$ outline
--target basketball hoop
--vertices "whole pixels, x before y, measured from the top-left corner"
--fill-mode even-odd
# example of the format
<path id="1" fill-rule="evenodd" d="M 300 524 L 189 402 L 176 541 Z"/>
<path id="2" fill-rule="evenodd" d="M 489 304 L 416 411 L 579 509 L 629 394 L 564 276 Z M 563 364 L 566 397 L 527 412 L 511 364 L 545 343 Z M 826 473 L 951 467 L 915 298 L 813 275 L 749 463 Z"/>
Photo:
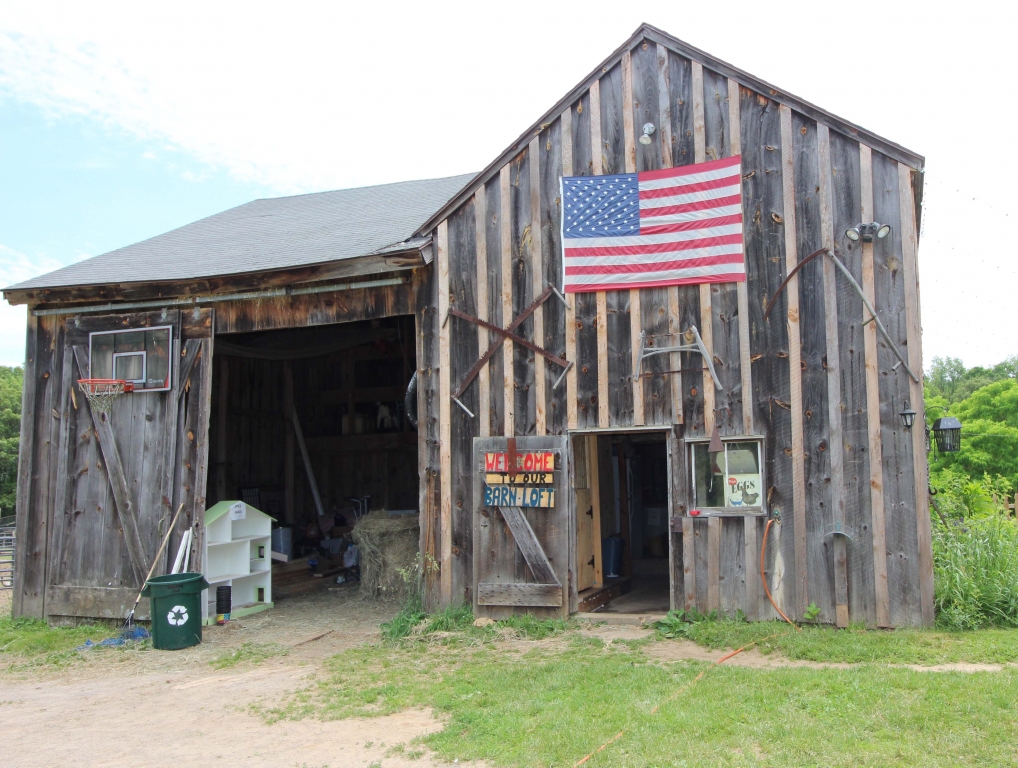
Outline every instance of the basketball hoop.
<path id="1" fill-rule="evenodd" d="M 80 379 L 77 384 L 88 400 L 90 405 L 94 412 L 104 414 L 109 414 L 113 402 L 118 396 L 126 392 L 133 392 L 134 385 L 130 382 L 114 379 Z"/>

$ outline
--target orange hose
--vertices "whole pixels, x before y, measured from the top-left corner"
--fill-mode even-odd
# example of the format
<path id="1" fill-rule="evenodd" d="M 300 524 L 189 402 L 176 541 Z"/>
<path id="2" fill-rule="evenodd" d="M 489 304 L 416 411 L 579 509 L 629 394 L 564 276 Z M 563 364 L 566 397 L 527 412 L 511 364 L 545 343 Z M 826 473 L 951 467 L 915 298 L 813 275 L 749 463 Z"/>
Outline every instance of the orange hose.
<path id="1" fill-rule="evenodd" d="M 765 576 L 765 556 L 767 540 L 770 528 L 775 519 L 771 518 L 766 525 L 761 547 L 759 562 L 761 579 L 767 597 L 774 608 L 783 619 L 798 630 L 802 630 L 791 620 L 784 613 L 778 606 L 772 596 Z"/>

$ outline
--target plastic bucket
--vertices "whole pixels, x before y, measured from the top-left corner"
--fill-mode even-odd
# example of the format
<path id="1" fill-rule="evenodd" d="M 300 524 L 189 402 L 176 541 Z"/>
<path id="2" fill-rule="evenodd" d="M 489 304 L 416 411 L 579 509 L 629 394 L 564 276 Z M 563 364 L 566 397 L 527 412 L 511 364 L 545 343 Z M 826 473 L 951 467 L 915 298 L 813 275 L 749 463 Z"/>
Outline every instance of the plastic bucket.
<path id="1" fill-rule="evenodd" d="M 622 566 L 624 541 L 621 537 L 617 536 L 606 537 L 602 541 L 602 553 L 604 578 L 616 578 L 620 576 Z"/>
<path id="2" fill-rule="evenodd" d="M 202 639 L 202 623 L 201 600 L 202 591 L 208 588 L 208 583 L 201 573 L 183 573 L 154 577 L 148 581 L 142 591 L 143 596 L 149 597 L 151 605 L 152 639 L 154 649 L 175 650 L 191 647 L 200 643 Z"/>

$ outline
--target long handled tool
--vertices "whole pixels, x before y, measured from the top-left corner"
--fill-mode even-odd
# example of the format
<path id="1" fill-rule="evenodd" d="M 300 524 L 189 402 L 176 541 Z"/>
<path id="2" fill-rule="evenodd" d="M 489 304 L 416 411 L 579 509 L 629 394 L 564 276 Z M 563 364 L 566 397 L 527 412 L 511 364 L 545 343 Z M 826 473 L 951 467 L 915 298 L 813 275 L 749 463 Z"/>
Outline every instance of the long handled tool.
<path id="1" fill-rule="evenodd" d="M 140 591 L 132 608 L 124 622 L 123 629 L 127 629 L 131 628 L 136 610 L 140 601 L 145 584 L 152 576 L 155 570 L 156 566 L 168 543 L 171 534 L 184 507 L 184 503 L 181 503 L 170 524 L 159 548 L 152 562 L 152 564 L 146 577 L 142 584 L 142 591 Z"/>

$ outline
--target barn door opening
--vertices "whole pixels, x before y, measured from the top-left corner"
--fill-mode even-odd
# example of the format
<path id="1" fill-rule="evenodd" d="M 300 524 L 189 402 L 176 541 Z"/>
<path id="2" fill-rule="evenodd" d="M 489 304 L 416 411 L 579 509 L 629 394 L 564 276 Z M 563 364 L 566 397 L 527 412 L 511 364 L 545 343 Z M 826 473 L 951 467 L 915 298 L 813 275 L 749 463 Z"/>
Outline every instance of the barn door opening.
<path id="1" fill-rule="evenodd" d="M 576 555 L 578 610 L 614 613 L 659 613 L 668 611 L 670 594 L 669 541 L 669 465 L 665 433 L 636 432 L 573 436 L 575 470 L 574 484 L 576 503 Z"/>
<path id="2" fill-rule="evenodd" d="M 232 586 L 234 613 L 264 610 L 280 600 L 325 596 L 343 603 L 363 575 L 369 593 L 381 595 L 402 583 L 389 558 L 389 550 L 369 551 L 353 542 L 353 527 L 368 514 L 375 513 L 367 528 L 391 528 L 401 556 L 412 560 L 419 540 L 418 434 L 405 411 L 406 392 L 416 367 L 414 316 L 396 316 L 379 319 L 300 328 L 217 335 L 214 366 L 209 491 L 210 503 L 241 501 L 273 518 L 271 549 L 235 570 L 226 559 L 208 574 L 210 615 L 214 615 L 216 586 Z"/>
<path id="3" fill-rule="evenodd" d="M 66 320 L 60 408 L 61 420 L 52 525 L 49 535 L 45 615 L 58 622 L 86 618 L 123 618 L 130 609 L 150 568 L 162 575 L 185 530 L 194 525 L 200 543 L 205 498 L 213 310 L 194 309 L 73 317 Z M 93 409 L 76 384 L 81 378 L 118 378 L 132 382 L 135 392 L 118 397 L 106 415 Z M 182 504 L 183 512 L 159 562 L 153 562 L 171 519 Z M 200 569 L 200 546 L 194 546 L 191 562 Z M 137 618 L 147 618 L 147 600 L 143 600 Z"/>
<path id="4" fill-rule="evenodd" d="M 568 482 L 568 438 L 564 437 L 474 438 L 474 470 L 479 474 L 474 486 L 473 562 L 475 615 L 499 619 L 517 613 L 530 613 L 545 617 L 566 616 L 569 610 L 570 578 L 571 502 Z"/>

